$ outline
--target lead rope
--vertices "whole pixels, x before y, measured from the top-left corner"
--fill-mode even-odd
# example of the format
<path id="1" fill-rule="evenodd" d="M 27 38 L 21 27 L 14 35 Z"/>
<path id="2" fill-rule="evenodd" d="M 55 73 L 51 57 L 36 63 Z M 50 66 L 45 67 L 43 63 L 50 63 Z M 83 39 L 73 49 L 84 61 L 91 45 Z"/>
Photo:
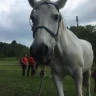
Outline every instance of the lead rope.
<path id="1" fill-rule="evenodd" d="M 40 96 L 42 87 L 44 75 L 45 67 L 44 65 L 41 72 L 42 78 L 41 76 L 41 81 L 39 89 L 38 96 Z"/>

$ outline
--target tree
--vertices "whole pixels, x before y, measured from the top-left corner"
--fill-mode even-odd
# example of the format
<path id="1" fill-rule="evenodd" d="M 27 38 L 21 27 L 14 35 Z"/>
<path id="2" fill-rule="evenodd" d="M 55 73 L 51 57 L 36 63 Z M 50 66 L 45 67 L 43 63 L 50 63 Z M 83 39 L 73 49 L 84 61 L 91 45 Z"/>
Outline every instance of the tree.
<path id="1" fill-rule="evenodd" d="M 16 40 L 13 40 L 10 44 L 6 43 L 0 42 L 0 54 L 2 58 L 4 56 L 2 55 L 3 53 L 5 57 L 14 57 L 19 58 L 24 54 L 29 54 L 29 48 L 24 45 L 20 44 L 17 43 Z"/>
<path id="2" fill-rule="evenodd" d="M 16 45 L 17 44 L 16 40 L 13 40 L 11 43 L 11 45 Z"/>
<path id="3" fill-rule="evenodd" d="M 0 57 L 2 61 L 4 57 L 4 54 L 0 54 Z"/>

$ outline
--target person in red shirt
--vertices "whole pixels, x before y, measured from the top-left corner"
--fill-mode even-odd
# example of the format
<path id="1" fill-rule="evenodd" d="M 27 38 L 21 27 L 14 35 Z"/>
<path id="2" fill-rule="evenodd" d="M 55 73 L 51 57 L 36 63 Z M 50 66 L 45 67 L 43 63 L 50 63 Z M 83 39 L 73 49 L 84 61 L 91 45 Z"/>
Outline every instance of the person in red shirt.
<path id="1" fill-rule="evenodd" d="M 22 68 L 22 75 L 25 76 L 25 71 L 27 67 L 28 63 L 28 60 L 26 55 L 23 55 L 25 56 L 20 59 L 20 63 Z"/>
<path id="2" fill-rule="evenodd" d="M 30 56 L 28 59 L 28 65 L 27 76 L 29 76 L 30 68 L 31 70 L 31 76 L 35 75 L 35 70 L 36 64 L 34 59 L 32 59 L 34 58 Z"/>
<path id="3" fill-rule="evenodd" d="M 94 70 L 91 75 L 94 79 L 94 91 L 96 94 L 96 70 Z"/>

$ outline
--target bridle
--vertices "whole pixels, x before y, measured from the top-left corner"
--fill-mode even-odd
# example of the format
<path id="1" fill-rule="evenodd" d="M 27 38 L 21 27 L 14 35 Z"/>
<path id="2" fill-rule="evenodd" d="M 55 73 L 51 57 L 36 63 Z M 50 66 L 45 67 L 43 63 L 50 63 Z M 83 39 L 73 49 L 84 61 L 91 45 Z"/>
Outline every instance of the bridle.
<path id="1" fill-rule="evenodd" d="M 60 23 L 61 19 L 61 17 L 59 15 L 58 26 L 56 34 L 49 29 L 45 26 L 39 26 L 34 29 L 36 30 L 32 30 L 33 32 L 33 37 L 34 37 L 38 29 L 42 29 L 42 28 L 46 30 L 51 36 L 55 38 L 55 41 L 57 36 L 58 36 Z M 51 4 L 55 6 L 58 11 L 59 11 L 58 7 L 53 3 L 49 2 L 44 2 L 38 5 L 33 8 L 32 12 L 39 6 L 43 4 Z M 31 25 L 31 27 L 32 27 L 32 26 Z"/>

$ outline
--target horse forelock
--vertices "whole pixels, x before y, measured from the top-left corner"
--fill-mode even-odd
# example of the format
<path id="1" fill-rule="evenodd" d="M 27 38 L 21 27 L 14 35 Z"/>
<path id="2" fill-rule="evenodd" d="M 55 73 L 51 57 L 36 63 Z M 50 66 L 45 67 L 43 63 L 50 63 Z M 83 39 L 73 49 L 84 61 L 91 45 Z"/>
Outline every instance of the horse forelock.
<path id="1" fill-rule="evenodd" d="M 51 1 L 49 0 L 44 0 L 40 1 L 36 4 L 34 8 L 36 8 L 42 4 L 45 3 L 51 3 Z"/>
<path id="2" fill-rule="evenodd" d="M 39 1 L 35 6 L 33 9 L 33 10 L 38 8 L 40 5 L 44 4 L 48 5 L 46 4 L 51 4 L 55 6 L 58 11 L 59 11 L 59 9 L 57 5 L 49 0 L 42 0 L 44 1 Z"/>

